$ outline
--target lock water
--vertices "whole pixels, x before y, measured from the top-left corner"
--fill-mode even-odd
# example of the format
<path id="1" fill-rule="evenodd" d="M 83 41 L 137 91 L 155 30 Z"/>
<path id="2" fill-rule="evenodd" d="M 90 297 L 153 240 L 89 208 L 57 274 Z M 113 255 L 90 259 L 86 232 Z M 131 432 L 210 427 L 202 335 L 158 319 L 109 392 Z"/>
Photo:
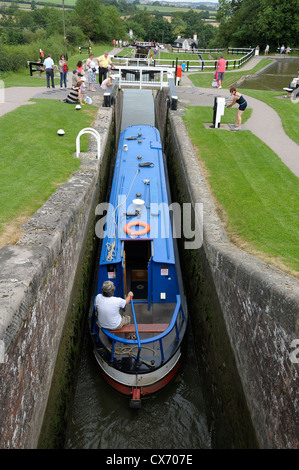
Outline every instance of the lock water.
<path id="1" fill-rule="evenodd" d="M 251 89 L 273 91 L 283 91 L 283 88 L 288 87 L 293 78 L 297 77 L 297 73 L 299 69 L 299 58 L 295 59 L 284 59 L 278 60 L 265 69 L 265 71 L 251 78 L 250 77 L 245 79 L 239 87 L 246 89 Z"/>

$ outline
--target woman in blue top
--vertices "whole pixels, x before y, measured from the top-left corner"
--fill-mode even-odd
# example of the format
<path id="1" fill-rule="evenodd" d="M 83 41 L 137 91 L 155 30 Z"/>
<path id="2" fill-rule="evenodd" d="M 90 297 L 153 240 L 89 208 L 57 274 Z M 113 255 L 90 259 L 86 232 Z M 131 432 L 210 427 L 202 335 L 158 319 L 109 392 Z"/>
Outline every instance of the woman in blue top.
<path id="1" fill-rule="evenodd" d="M 237 93 L 236 88 L 232 87 L 231 86 L 230 91 L 231 95 L 234 97 L 232 102 L 230 105 L 226 105 L 227 108 L 233 106 L 236 102 L 239 106 L 238 111 L 237 110 L 236 122 L 233 130 L 237 131 L 241 129 L 242 117 L 242 115 L 247 106 L 247 102 L 243 96 L 238 92 Z"/>

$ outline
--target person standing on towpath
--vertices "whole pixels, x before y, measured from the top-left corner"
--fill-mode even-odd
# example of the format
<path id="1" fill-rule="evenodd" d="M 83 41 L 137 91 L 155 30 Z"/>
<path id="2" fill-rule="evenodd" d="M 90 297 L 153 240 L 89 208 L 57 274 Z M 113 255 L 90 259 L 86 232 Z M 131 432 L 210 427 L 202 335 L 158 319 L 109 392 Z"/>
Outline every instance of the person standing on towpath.
<path id="1" fill-rule="evenodd" d="M 226 60 L 221 56 L 217 63 L 218 79 L 219 83 L 219 87 L 221 90 L 222 86 L 222 82 L 224 78 L 225 69 L 226 65 Z"/>
<path id="2" fill-rule="evenodd" d="M 241 129 L 242 117 L 242 115 L 247 106 L 247 102 L 243 96 L 238 92 L 237 92 L 236 88 L 232 87 L 231 86 L 230 91 L 231 95 L 233 95 L 233 102 L 225 107 L 232 107 L 236 102 L 239 106 L 238 111 L 237 110 L 236 122 L 234 126 L 235 128 L 232 130 L 237 131 Z"/>

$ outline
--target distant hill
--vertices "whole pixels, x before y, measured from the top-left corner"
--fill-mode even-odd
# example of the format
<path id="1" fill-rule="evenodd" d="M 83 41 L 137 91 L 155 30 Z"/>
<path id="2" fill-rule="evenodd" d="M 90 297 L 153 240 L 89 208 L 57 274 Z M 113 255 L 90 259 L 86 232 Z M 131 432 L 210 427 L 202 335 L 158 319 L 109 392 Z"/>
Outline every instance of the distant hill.
<path id="1" fill-rule="evenodd" d="M 162 0 L 161 0 L 159 3 L 164 6 L 165 5 L 177 7 L 188 7 L 193 6 L 191 7 L 201 6 L 205 6 L 212 9 L 218 9 L 219 6 L 218 3 L 211 2 L 205 1 L 207 2 L 199 2 L 195 0 L 185 1 Z M 155 0 L 140 0 L 140 4 L 152 4 L 156 1 Z M 130 3 L 134 1 L 135 0 L 127 0 L 128 3 Z"/>

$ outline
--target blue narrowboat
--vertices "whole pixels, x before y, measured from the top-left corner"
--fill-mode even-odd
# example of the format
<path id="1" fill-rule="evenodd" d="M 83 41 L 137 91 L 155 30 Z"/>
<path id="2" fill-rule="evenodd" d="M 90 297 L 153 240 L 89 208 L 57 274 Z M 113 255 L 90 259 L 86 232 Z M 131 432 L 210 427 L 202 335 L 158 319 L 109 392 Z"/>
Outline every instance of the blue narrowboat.
<path id="1" fill-rule="evenodd" d="M 188 319 L 176 243 L 173 233 L 172 213 L 166 165 L 159 131 L 155 127 L 148 125 L 134 125 L 128 127 L 121 133 L 115 165 L 109 202 L 103 205 L 103 216 L 97 224 L 96 231 L 101 240 L 94 299 L 100 293 L 104 281 L 112 281 L 115 287 L 114 296 L 124 298 L 131 290 L 134 295 L 125 308 L 125 313 L 131 317 L 131 322 L 117 330 L 108 330 L 99 324 L 94 301 L 89 314 L 89 327 L 96 359 L 107 382 L 118 391 L 130 398 L 130 407 L 135 408 L 140 407 L 142 398 L 163 388 L 174 378 L 179 368 L 182 352 L 182 344 L 186 330 Z M 128 339 L 128 333 L 134 333 L 133 339 Z"/>

